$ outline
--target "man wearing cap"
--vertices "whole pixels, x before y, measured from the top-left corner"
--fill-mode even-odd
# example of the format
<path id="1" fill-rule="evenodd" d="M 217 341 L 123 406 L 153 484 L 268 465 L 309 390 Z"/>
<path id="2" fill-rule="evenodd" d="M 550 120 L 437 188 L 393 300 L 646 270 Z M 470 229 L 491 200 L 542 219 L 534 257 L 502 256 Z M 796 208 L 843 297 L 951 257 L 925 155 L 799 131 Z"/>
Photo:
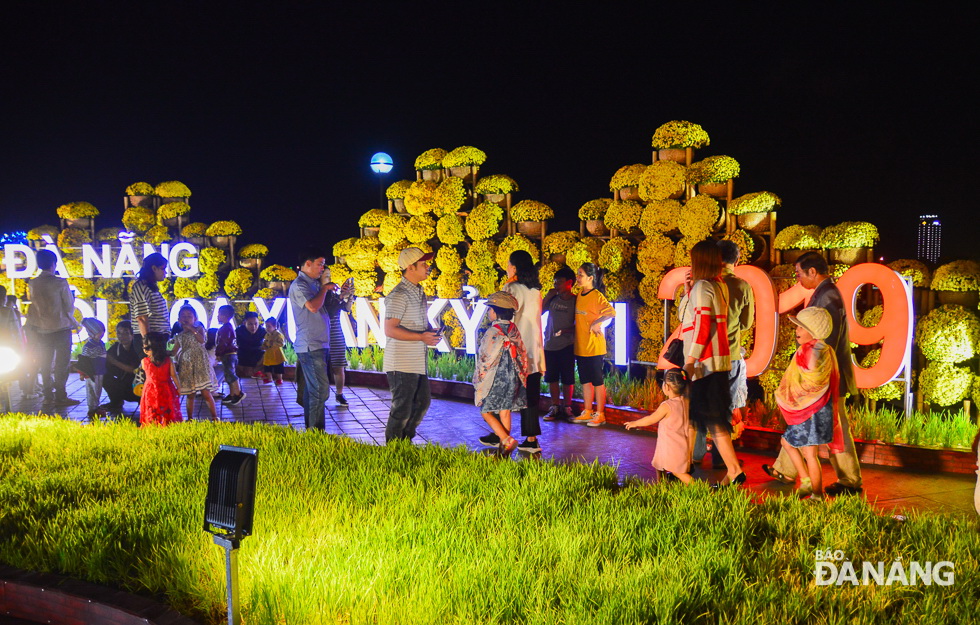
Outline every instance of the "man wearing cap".
<path id="1" fill-rule="evenodd" d="M 441 338 L 438 332 L 430 328 L 428 320 L 426 295 L 419 284 L 429 276 L 432 253 L 426 253 L 414 246 L 400 251 L 398 262 L 403 278 L 385 299 L 385 334 L 387 338 L 384 353 L 383 369 L 387 376 L 391 394 L 391 406 L 385 434 L 387 442 L 399 439 L 411 440 L 415 435 L 416 429 L 430 405 L 430 391 L 426 368 L 426 347 L 438 344 Z"/>
<path id="2" fill-rule="evenodd" d="M 66 386 L 69 371 L 72 331 L 77 325 L 74 318 L 74 299 L 66 279 L 55 275 L 57 256 L 51 250 L 45 249 L 37 252 L 36 259 L 41 274 L 29 281 L 29 296 L 31 303 L 27 317 L 27 325 L 37 339 L 37 356 L 44 387 L 44 401 L 66 406 L 76 405 L 81 402 L 67 397 Z"/>
<path id="3" fill-rule="evenodd" d="M 324 405 L 329 396 L 330 386 L 328 368 L 330 334 L 329 329 L 329 318 L 323 304 L 328 291 L 326 285 L 330 280 L 329 273 L 325 272 L 325 256 L 315 248 L 308 248 L 300 256 L 301 269 L 288 291 L 289 304 L 295 326 L 296 336 L 294 346 L 304 379 L 303 404 L 306 428 L 323 430 L 325 426 Z"/>
<path id="4" fill-rule="evenodd" d="M 819 307 L 827 310 L 831 317 L 832 329 L 824 342 L 834 350 L 838 362 L 839 380 L 839 391 L 838 408 L 844 443 L 843 452 L 830 454 L 830 460 L 838 481 L 824 489 L 828 495 L 856 494 L 862 491 L 862 479 L 860 467 L 844 407 L 847 394 L 855 395 L 857 391 L 854 375 L 847 323 L 842 294 L 829 276 L 829 268 L 825 259 L 817 252 L 809 252 L 799 257 L 795 265 L 798 282 L 805 288 L 814 290 L 807 307 Z M 785 452 L 781 452 L 773 466 L 763 465 L 763 470 L 773 478 L 786 483 L 794 483 L 797 473 Z"/>

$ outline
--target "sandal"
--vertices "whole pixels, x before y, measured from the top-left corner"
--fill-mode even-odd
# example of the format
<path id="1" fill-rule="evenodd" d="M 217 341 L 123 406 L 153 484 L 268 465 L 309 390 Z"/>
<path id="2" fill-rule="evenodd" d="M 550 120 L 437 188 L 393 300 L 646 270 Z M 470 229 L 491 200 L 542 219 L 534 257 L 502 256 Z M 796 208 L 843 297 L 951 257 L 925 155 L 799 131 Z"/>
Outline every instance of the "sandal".
<path id="1" fill-rule="evenodd" d="M 786 484 L 795 484 L 796 480 L 788 477 L 774 468 L 773 466 L 764 463 L 761 468 L 768 475 L 773 479 Z"/>
<path id="2" fill-rule="evenodd" d="M 500 443 L 500 450 L 504 453 L 509 453 L 513 451 L 518 445 L 518 441 L 512 437 L 509 436 L 508 438 Z"/>

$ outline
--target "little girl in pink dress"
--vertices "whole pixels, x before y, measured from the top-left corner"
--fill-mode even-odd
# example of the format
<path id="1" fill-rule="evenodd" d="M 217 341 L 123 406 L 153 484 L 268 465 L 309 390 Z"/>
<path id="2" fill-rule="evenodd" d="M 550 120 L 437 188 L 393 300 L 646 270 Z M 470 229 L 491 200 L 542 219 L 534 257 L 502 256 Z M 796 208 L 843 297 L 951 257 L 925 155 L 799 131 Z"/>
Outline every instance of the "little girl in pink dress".
<path id="1" fill-rule="evenodd" d="M 691 453 L 689 448 L 692 432 L 689 420 L 687 402 L 684 396 L 687 386 L 686 373 L 681 369 L 671 369 L 666 372 L 662 389 L 668 398 L 652 414 L 624 425 L 627 430 L 659 423 L 657 434 L 657 442 L 652 464 L 659 474 L 666 471 L 687 485 L 694 481 L 689 472 Z"/>

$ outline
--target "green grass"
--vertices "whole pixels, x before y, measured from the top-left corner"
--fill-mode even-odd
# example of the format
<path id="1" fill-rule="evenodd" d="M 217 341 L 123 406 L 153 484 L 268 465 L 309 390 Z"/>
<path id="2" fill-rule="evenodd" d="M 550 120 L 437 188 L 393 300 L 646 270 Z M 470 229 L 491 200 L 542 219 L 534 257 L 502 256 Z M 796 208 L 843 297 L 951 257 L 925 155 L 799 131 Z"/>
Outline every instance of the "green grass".
<path id="1" fill-rule="evenodd" d="M 733 489 L 715 495 L 703 486 L 619 484 L 613 467 L 502 460 L 466 451 L 405 445 L 375 447 L 320 433 L 300 433 L 287 428 L 197 422 L 143 430 L 124 423 L 89 426 L 57 419 L 9 415 L 0 420 L 0 561 L 20 568 L 50 571 L 163 597 L 175 607 L 208 623 L 221 623 L 223 594 L 222 552 L 201 529 L 207 466 L 220 443 L 260 448 L 254 536 L 245 539 L 240 555 L 243 612 L 247 623 L 717 623 L 962 623 L 972 617 L 980 591 L 980 527 L 974 518 L 914 513 L 905 524 L 876 514 L 860 499 L 846 498 L 821 506 L 777 497 L 755 504 L 746 492 Z M 816 587 L 813 582 L 814 549 L 840 549 L 852 560 L 954 561 L 956 582 L 953 586 Z"/>

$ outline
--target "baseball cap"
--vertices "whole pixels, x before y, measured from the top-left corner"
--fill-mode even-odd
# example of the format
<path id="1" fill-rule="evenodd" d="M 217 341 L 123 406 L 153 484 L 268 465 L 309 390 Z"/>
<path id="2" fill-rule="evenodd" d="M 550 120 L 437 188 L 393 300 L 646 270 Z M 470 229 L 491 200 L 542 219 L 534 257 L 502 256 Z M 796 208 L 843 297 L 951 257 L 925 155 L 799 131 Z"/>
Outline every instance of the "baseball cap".
<path id="1" fill-rule="evenodd" d="M 402 250 L 399 255 L 398 262 L 399 267 L 403 270 L 420 261 L 431 260 L 434 256 L 432 252 L 426 253 L 422 250 L 416 247 L 409 247 Z"/>

